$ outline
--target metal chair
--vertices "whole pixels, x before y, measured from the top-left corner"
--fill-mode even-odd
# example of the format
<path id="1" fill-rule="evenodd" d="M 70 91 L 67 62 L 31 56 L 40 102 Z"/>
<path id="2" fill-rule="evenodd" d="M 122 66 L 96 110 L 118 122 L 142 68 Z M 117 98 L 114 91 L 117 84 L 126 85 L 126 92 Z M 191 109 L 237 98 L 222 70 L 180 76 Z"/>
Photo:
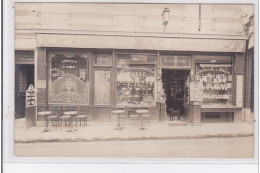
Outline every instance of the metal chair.
<path id="1" fill-rule="evenodd" d="M 85 122 L 84 123 L 84 126 L 87 126 L 87 107 L 83 106 L 79 106 L 78 109 L 78 114 L 76 116 L 76 127 L 77 125 L 78 119 L 80 123 L 80 127 L 81 125 L 81 121 Z"/>
<path id="2" fill-rule="evenodd" d="M 61 127 L 62 125 L 63 120 L 65 124 L 66 127 L 67 125 L 67 121 L 71 127 L 72 123 L 72 119 L 71 115 L 65 115 L 63 114 L 67 111 L 73 111 L 73 107 L 71 106 L 66 106 L 62 108 L 62 115 L 60 117 Z"/>
<path id="3" fill-rule="evenodd" d="M 128 116 L 129 118 L 129 124 L 132 125 L 138 125 L 140 118 L 140 117 L 136 112 L 136 110 L 139 108 L 129 108 Z"/>
<path id="4" fill-rule="evenodd" d="M 53 126 L 54 126 L 54 120 L 55 122 L 55 126 L 57 130 L 57 127 L 59 119 L 58 120 L 59 116 L 59 110 L 60 110 L 59 106 L 51 106 L 50 109 L 51 113 L 52 111 L 51 115 L 46 117 L 46 125 L 48 129 L 48 125 L 49 121 L 51 121 Z"/>

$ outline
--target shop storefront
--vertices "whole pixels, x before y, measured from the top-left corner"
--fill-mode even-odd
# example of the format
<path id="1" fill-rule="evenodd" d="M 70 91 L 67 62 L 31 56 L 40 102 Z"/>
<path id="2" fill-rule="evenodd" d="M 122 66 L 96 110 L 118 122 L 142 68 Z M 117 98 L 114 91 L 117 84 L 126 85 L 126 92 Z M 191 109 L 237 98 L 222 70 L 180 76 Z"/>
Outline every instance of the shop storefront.
<path id="1" fill-rule="evenodd" d="M 234 119 L 233 115 L 237 108 L 242 107 L 242 102 L 241 98 L 236 98 L 238 103 L 235 105 L 238 107 L 235 107 L 234 99 L 234 95 L 231 93 L 234 93 L 233 70 L 232 56 L 195 56 L 195 76 L 193 80 L 200 89 L 201 93 L 201 97 L 200 101 L 201 107 L 201 121 L 225 121 L 227 122 L 235 120 Z M 242 92 L 238 88 L 237 92 Z M 240 93 L 242 97 L 243 94 L 244 93 Z"/>
<path id="2" fill-rule="evenodd" d="M 36 62 L 37 70 L 36 74 L 37 102 L 37 112 L 51 105 L 66 106 L 85 106 L 94 121 L 110 121 L 113 109 L 124 109 L 127 118 L 133 116 L 138 108 L 147 109 L 149 114 L 148 119 L 156 121 L 169 121 L 169 109 L 177 110 L 180 120 L 194 123 L 207 122 L 224 122 L 240 121 L 242 117 L 244 68 L 244 53 L 245 39 L 236 40 L 202 39 L 140 37 L 141 38 L 113 36 L 84 36 L 80 38 L 76 35 L 64 35 L 63 37 L 43 34 L 38 34 L 37 39 Z"/>

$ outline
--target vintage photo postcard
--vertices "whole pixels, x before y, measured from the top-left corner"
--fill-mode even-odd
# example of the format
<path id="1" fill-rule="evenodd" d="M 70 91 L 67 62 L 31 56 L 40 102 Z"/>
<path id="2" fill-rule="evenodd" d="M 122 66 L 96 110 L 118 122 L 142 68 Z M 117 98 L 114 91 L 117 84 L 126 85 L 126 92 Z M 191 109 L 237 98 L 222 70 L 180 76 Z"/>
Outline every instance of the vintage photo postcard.
<path id="1" fill-rule="evenodd" d="M 149 3 L 99 3 L 67 2 L 61 3 L 47 2 L 43 3 L 15 2 L 14 7 L 14 50 L 13 65 L 15 80 L 13 88 L 14 102 L 13 120 L 14 126 L 14 157 L 70 157 L 101 158 L 220 158 L 231 159 L 235 158 L 246 159 L 255 158 L 255 110 L 254 103 L 255 97 L 255 66 L 254 35 L 255 31 L 254 4 L 180 3 L 155 4 Z"/>

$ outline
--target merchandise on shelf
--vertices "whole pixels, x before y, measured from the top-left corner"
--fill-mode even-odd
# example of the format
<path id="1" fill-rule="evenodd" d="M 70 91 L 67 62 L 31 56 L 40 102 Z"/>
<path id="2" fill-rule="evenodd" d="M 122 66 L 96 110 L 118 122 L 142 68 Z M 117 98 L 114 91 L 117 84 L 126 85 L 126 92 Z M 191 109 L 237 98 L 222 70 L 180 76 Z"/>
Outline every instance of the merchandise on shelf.
<path id="1" fill-rule="evenodd" d="M 154 102 L 155 102 L 155 77 L 155 65 L 151 64 L 134 64 L 130 61 L 128 62 L 122 61 L 124 62 L 120 61 L 119 62 L 117 66 L 117 104 L 136 104 L 149 105 Z"/>
<path id="2" fill-rule="evenodd" d="M 196 64 L 196 73 L 195 80 L 203 82 L 203 100 L 204 104 L 231 104 L 232 97 L 232 68 L 231 64 Z"/>

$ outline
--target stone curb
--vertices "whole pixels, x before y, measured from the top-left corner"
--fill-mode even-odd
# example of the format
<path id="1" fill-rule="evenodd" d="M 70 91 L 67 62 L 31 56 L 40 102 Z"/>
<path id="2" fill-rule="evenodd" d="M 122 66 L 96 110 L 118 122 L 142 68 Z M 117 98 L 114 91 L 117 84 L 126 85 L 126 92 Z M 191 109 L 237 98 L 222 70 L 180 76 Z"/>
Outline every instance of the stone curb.
<path id="1" fill-rule="evenodd" d="M 247 137 L 254 136 L 254 133 L 239 133 L 237 134 L 221 134 L 207 135 L 183 136 L 166 136 L 158 137 L 154 136 L 146 137 L 135 137 L 119 138 L 115 137 L 107 138 L 89 138 L 91 139 L 83 138 L 76 138 L 72 139 L 70 138 L 66 138 L 42 139 L 27 139 L 22 140 L 20 139 L 16 139 L 15 138 L 14 143 L 32 143 L 51 142 L 87 142 L 106 141 L 124 141 L 143 140 L 158 140 L 177 139 L 193 139 L 212 138 L 221 138 L 240 137 Z"/>

